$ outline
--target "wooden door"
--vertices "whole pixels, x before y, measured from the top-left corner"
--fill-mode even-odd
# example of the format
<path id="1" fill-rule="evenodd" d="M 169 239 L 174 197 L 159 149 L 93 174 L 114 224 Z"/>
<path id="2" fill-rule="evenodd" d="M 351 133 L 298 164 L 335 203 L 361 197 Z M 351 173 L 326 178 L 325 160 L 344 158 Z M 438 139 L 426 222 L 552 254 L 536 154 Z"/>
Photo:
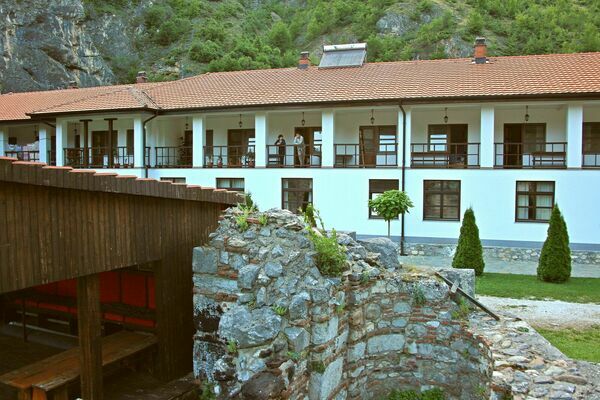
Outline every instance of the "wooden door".
<path id="1" fill-rule="evenodd" d="M 504 124 L 504 131 L 503 162 L 505 167 L 508 166 L 522 166 L 522 155 L 523 151 L 522 146 L 523 137 L 522 132 L 523 124 Z"/>
<path id="2" fill-rule="evenodd" d="M 311 158 L 313 154 L 313 150 L 315 142 L 315 132 L 320 138 L 321 127 L 295 127 L 295 134 L 298 133 L 304 138 L 305 151 L 304 154 L 304 165 L 311 165 Z M 297 160 L 298 157 L 296 148 L 294 148 L 294 160 Z"/>
<path id="3" fill-rule="evenodd" d="M 92 131 L 92 142 L 91 157 L 93 166 L 104 166 L 105 156 L 107 159 L 109 152 L 108 145 L 108 131 Z M 117 147 L 117 132 L 113 130 L 112 135 L 112 143 L 113 149 Z"/>
<path id="4" fill-rule="evenodd" d="M 448 136 L 449 142 L 449 148 L 450 164 L 460 164 L 464 165 L 467 163 L 468 147 L 468 125 L 464 124 L 454 124 L 449 126 L 449 132 Z"/>
<path id="5" fill-rule="evenodd" d="M 254 150 L 250 151 L 249 152 L 248 145 L 254 145 L 254 141 L 255 133 L 254 129 L 230 129 L 228 132 L 228 137 L 227 162 L 229 166 L 240 166 L 243 164 L 248 162 L 250 158 L 254 161 Z"/>
<path id="6" fill-rule="evenodd" d="M 362 166 L 373 166 L 376 164 L 376 160 L 378 140 L 378 136 L 377 132 L 376 127 L 361 127 L 359 133 L 359 142 L 360 164 Z"/>

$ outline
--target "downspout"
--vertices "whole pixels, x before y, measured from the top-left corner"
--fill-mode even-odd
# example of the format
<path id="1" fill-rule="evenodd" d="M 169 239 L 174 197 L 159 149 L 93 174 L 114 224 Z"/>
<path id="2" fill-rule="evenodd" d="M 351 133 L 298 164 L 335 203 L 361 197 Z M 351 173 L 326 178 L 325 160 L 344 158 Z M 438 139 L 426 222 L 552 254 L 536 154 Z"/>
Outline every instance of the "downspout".
<path id="1" fill-rule="evenodd" d="M 148 178 L 148 163 L 146 163 L 146 156 L 145 152 L 147 139 L 146 136 L 146 124 L 158 116 L 158 113 L 155 112 L 154 115 L 147 119 L 143 121 L 142 125 L 143 129 L 143 148 L 142 150 L 143 154 L 144 174 L 144 178 Z"/>
<path id="2" fill-rule="evenodd" d="M 405 160 L 406 150 L 405 148 L 406 144 L 406 113 L 400 101 L 399 107 L 402 112 L 403 116 L 402 133 L 402 142 L 401 181 L 401 188 L 402 192 L 405 192 L 405 182 L 406 158 Z M 405 239 L 405 216 L 404 212 L 401 216 L 401 227 L 400 250 L 400 256 L 406 256 L 404 245 Z"/>

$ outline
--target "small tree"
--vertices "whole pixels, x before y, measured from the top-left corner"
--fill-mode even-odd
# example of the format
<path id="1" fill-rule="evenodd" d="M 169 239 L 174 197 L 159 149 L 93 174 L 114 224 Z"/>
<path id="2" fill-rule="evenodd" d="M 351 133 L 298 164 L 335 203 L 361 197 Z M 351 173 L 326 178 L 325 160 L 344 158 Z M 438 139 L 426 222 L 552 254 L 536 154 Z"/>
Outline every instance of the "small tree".
<path id="1" fill-rule="evenodd" d="M 543 281 L 549 282 L 560 283 L 566 282 L 570 277 L 571 271 L 571 254 L 569 246 L 569 238 L 566 224 L 557 204 L 555 205 L 550 218 L 547 236 L 541 251 L 537 271 L 538 278 Z"/>
<path id="2" fill-rule="evenodd" d="M 464 214 L 456 251 L 453 259 L 452 266 L 456 268 L 474 269 L 477 276 L 481 276 L 483 274 L 485 264 L 483 258 L 483 251 L 479 235 L 479 231 L 476 222 L 474 212 L 472 208 L 468 208 Z"/>
<path id="3" fill-rule="evenodd" d="M 412 202 L 406 193 L 398 190 L 390 190 L 385 192 L 376 198 L 368 201 L 369 207 L 385 220 L 388 225 L 388 237 L 390 237 L 390 232 L 391 220 L 398 218 L 398 216 L 409 212 L 409 209 L 413 207 L 413 203 Z"/>

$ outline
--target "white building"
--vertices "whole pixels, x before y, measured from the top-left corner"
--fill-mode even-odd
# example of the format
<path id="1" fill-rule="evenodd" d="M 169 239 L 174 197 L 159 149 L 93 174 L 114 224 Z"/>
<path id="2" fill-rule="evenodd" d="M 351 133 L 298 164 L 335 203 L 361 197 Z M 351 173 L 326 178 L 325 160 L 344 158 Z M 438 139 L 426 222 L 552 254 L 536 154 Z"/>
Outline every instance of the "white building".
<path id="1" fill-rule="evenodd" d="M 369 212 L 367 199 L 389 188 L 405 189 L 415 205 L 404 221 L 407 241 L 430 243 L 456 241 L 465 208 L 473 206 L 484 244 L 510 246 L 538 246 L 545 238 L 552 203 L 559 204 L 567 222 L 573 248 L 600 250 L 600 219 L 597 208 L 600 203 L 600 53 L 486 58 L 484 42 L 475 45 L 476 58 L 379 63 L 362 63 L 365 49 L 360 46 L 326 48 L 326 67 L 309 66 L 304 53 L 297 68 L 205 74 L 173 82 L 147 84 L 142 73 L 138 78 L 139 84 L 0 95 L 0 153 L 25 159 L 150 178 L 175 180 L 189 184 L 252 192 L 260 208 L 281 207 L 297 210 L 303 203 L 314 202 L 328 226 L 365 235 L 385 235 L 386 223 Z M 295 132 L 304 137 L 304 157 L 300 157 L 293 141 Z M 392 235 L 401 235 L 401 220 L 392 223 Z M 284 136 L 286 147 L 274 146 L 279 134 Z M 349 58 L 351 66 L 339 65 Z"/>

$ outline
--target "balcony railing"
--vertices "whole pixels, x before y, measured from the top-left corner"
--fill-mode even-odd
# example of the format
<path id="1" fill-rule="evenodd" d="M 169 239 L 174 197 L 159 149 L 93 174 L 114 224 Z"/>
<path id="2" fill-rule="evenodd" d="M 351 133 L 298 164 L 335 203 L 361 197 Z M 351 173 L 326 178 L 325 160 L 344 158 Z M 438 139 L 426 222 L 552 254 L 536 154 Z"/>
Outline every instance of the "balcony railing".
<path id="1" fill-rule="evenodd" d="M 39 151 L 19 150 L 8 150 L 4 152 L 6 156 L 16 158 L 21 161 L 39 161 Z"/>
<path id="2" fill-rule="evenodd" d="M 499 168 L 562 168 L 566 167 L 566 152 L 567 142 L 533 142 L 531 143 L 495 143 L 495 166 Z"/>
<path id="3" fill-rule="evenodd" d="M 590 168 L 599 168 L 600 166 L 600 151 L 596 152 L 584 151 L 582 155 L 582 163 L 583 167 Z"/>
<path id="4" fill-rule="evenodd" d="M 47 153 L 47 164 L 53 166 L 57 165 L 56 164 L 56 151 L 54 150 L 48 150 Z"/>
<path id="5" fill-rule="evenodd" d="M 277 146 L 279 145 L 267 145 L 267 167 L 279 168 L 302 167 L 321 167 L 321 144 L 305 146 L 303 148 L 293 145 Z"/>
<path id="6" fill-rule="evenodd" d="M 204 167 L 209 168 L 253 168 L 255 165 L 255 147 L 252 145 L 248 146 L 204 146 Z"/>
<path id="7" fill-rule="evenodd" d="M 181 146 L 177 147 L 155 147 L 155 168 L 191 168 L 193 160 L 192 151 L 193 151 L 192 146 Z"/>
<path id="8" fill-rule="evenodd" d="M 397 148 L 397 143 L 392 144 L 384 144 L 378 145 L 376 149 L 370 150 L 361 149 L 362 146 L 358 144 L 334 144 L 335 154 L 335 162 L 334 167 L 344 168 L 361 167 L 394 167 L 398 165 Z"/>
<path id="9" fill-rule="evenodd" d="M 411 167 L 416 168 L 472 168 L 479 167 L 480 163 L 480 143 L 462 143 L 442 144 L 420 143 L 415 143 L 411 145 Z"/>
<path id="10" fill-rule="evenodd" d="M 127 146 L 113 147 L 112 151 L 107 147 L 72 148 L 64 148 L 65 165 L 77 168 L 132 168 L 134 165 L 134 155 L 130 154 Z M 112 153 L 112 163 L 109 157 L 109 153 Z"/>

